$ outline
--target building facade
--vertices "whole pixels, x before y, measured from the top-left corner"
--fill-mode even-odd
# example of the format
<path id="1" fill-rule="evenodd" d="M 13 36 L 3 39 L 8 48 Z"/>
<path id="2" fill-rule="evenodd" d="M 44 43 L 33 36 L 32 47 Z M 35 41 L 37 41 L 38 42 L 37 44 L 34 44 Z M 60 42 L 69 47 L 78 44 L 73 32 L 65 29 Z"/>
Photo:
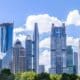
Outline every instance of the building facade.
<path id="1" fill-rule="evenodd" d="M 80 74 L 80 39 L 79 41 L 78 44 L 79 42 L 78 47 L 78 74 Z"/>
<path id="2" fill-rule="evenodd" d="M 74 52 L 74 60 L 73 58 L 74 62 L 73 60 L 74 64 L 74 73 L 78 74 L 78 52 Z"/>
<path id="3" fill-rule="evenodd" d="M 74 73 L 74 60 L 73 62 L 74 56 L 72 46 L 67 46 L 67 50 L 66 57 L 66 64 L 67 72 L 65 72 L 71 74 Z"/>
<path id="4" fill-rule="evenodd" d="M 25 46 L 26 56 L 26 67 L 27 71 L 31 71 L 33 66 L 32 65 L 32 57 L 33 59 L 32 52 L 32 42 L 31 37 L 32 36 L 28 35 L 25 42 Z"/>
<path id="5" fill-rule="evenodd" d="M 72 46 L 67 46 L 67 54 L 66 55 L 67 59 L 66 57 L 67 63 L 66 62 L 67 65 L 65 66 L 69 67 L 73 67 L 73 51 Z"/>
<path id="6" fill-rule="evenodd" d="M 45 71 L 45 66 L 43 65 L 39 65 L 39 68 L 38 73 L 44 73 Z"/>
<path id="7" fill-rule="evenodd" d="M 8 52 L 8 48 L 9 50 L 12 46 L 13 38 L 13 23 L 4 23 L 0 24 L 0 45 L 1 43 L 0 48 L 0 52 L 5 53 L 7 50 Z"/>
<path id="8" fill-rule="evenodd" d="M 38 73 L 39 61 L 39 38 L 38 25 L 36 22 L 34 28 L 33 41 L 33 70 Z"/>
<path id="9" fill-rule="evenodd" d="M 66 37 L 65 24 L 62 24 L 64 25 L 57 27 L 58 26 L 54 26 L 54 24 L 52 24 L 51 35 L 51 67 L 50 71 L 53 73 L 58 73 L 59 74 L 65 72 L 63 70 L 65 69 L 62 69 L 66 67 Z"/>
<path id="10" fill-rule="evenodd" d="M 2 59 L 0 59 L 0 72 L 2 68 Z"/>
<path id="11" fill-rule="evenodd" d="M 20 41 L 18 40 L 17 40 L 14 46 L 13 48 L 12 46 L 12 48 L 8 50 L 8 55 L 7 53 L 3 59 L 3 68 L 7 68 L 11 70 L 11 72 L 15 73 L 19 72 L 23 72 L 26 71 L 26 56 L 24 47 L 22 47 L 22 45 Z"/>

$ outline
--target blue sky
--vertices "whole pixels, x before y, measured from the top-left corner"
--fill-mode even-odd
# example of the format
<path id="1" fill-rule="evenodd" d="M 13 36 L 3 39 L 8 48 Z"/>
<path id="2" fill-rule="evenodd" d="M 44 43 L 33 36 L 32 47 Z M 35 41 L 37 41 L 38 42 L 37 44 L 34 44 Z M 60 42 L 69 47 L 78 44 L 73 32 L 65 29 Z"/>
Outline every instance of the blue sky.
<path id="1" fill-rule="evenodd" d="M 45 14 L 45 13 L 50 15 L 53 16 L 57 16 L 59 19 L 64 20 L 65 20 L 69 12 L 70 11 L 76 9 L 80 9 L 80 0 L 0 0 L 0 20 L 1 22 L 6 21 L 13 21 L 15 22 L 15 26 L 19 26 L 25 23 L 25 21 L 27 17 L 28 16 L 34 14 Z"/>
<path id="2" fill-rule="evenodd" d="M 66 30 L 68 38 L 67 36 L 67 40 L 68 39 L 67 43 L 70 43 L 68 44 L 74 46 L 78 44 L 77 42 L 79 37 L 80 37 L 80 26 L 79 28 L 80 24 L 80 0 L 0 0 L 0 22 L 6 22 L 11 21 L 9 22 L 14 22 L 14 27 L 18 27 L 14 29 L 14 40 L 16 40 L 16 38 L 20 39 L 23 43 L 25 40 L 26 34 L 31 33 L 33 32 L 27 31 L 33 29 L 33 27 L 32 27 L 34 22 L 37 21 L 39 23 L 40 37 L 40 44 L 39 42 L 41 52 L 40 57 L 40 64 L 44 64 L 48 69 L 50 66 L 50 56 L 49 52 L 50 54 L 49 48 L 50 50 L 50 30 L 51 28 L 49 22 L 53 22 L 57 24 L 59 24 L 63 21 L 66 21 L 67 22 L 67 26 L 68 26 Z M 26 27 L 22 26 L 25 24 L 26 24 Z M 41 61 L 42 59 L 43 57 L 43 61 Z M 40 24 L 41 23 L 43 24 Z"/>

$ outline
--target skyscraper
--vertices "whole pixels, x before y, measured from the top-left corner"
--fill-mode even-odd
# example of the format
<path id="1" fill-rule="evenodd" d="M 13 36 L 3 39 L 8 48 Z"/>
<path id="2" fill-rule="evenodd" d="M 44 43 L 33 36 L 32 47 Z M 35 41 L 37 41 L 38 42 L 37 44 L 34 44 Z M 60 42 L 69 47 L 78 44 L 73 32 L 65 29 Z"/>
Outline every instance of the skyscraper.
<path id="1" fill-rule="evenodd" d="M 4 53 L 7 51 L 8 51 L 8 48 L 9 50 L 12 46 L 13 36 L 13 23 L 4 23 L 0 24 L 0 50 L 3 54 Z"/>
<path id="2" fill-rule="evenodd" d="M 0 72 L 2 68 L 2 59 L 0 59 Z"/>
<path id="3" fill-rule="evenodd" d="M 43 65 L 39 65 L 39 71 L 37 72 L 42 73 L 46 72 L 45 71 L 45 66 Z"/>
<path id="4" fill-rule="evenodd" d="M 21 42 L 18 40 L 17 40 L 13 48 L 13 59 L 11 65 L 12 63 L 12 72 L 14 73 L 19 72 L 26 71 L 26 57 L 25 50 L 22 46 Z"/>
<path id="5" fill-rule="evenodd" d="M 32 69 L 32 42 L 31 37 L 32 36 L 28 35 L 25 42 L 25 46 L 26 56 L 26 67 L 27 71 L 33 70 Z"/>
<path id="6" fill-rule="evenodd" d="M 62 24 L 64 25 L 57 27 L 58 26 L 54 26 L 54 24 L 52 24 L 51 35 L 51 67 L 50 71 L 53 73 L 59 73 L 57 74 L 62 73 L 63 73 L 63 68 L 66 67 L 66 37 L 65 24 Z"/>
<path id="7" fill-rule="evenodd" d="M 39 60 L 39 38 L 38 25 L 36 22 L 34 28 L 33 41 L 33 70 L 36 72 L 38 72 Z"/>
<path id="8" fill-rule="evenodd" d="M 80 74 L 80 41 L 79 39 L 78 51 L 78 74 Z"/>
<path id="9" fill-rule="evenodd" d="M 66 62 L 67 65 L 65 66 L 69 67 L 73 67 L 73 51 L 72 46 L 67 46 L 67 51 L 66 58 L 67 64 Z"/>
<path id="10" fill-rule="evenodd" d="M 77 74 L 78 72 L 78 53 L 76 52 L 74 52 L 74 60 L 73 58 L 74 62 L 74 67 L 75 69 L 74 68 L 75 71 L 73 72 Z"/>
<path id="11" fill-rule="evenodd" d="M 2 62 L 3 64 L 2 68 L 7 68 L 11 70 L 11 72 L 15 73 L 19 72 L 23 72 L 27 70 L 26 65 L 26 57 L 25 48 L 21 46 L 23 45 L 21 43 L 18 39 L 14 45 L 14 47 L 12 47 L 12 48 L 8 50 L 8 54 L 4 55 L 6 56 L 4 57 Z"/>
<path id="12" fill-rule="evenodd" d="M 67 50 L 66 57 L 66 68 L 69 70 L 66 72 L 70 74 L 74 73 L 74 68 L 73 57 L 74 57 L 73 52 L 72 46 L 67 46 Z"/>

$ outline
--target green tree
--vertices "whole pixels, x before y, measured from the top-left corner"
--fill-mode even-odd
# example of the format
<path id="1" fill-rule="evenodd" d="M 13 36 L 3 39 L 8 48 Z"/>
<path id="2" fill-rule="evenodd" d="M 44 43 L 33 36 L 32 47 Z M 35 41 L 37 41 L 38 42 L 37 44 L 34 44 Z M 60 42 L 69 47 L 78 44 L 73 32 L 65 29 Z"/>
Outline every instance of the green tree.
<path id="1" fill-rule="evenodd" d="M 61 80 L 61 77 L 63 76 L 56 74 L 50 74 L 50 79 L 53 80 Z"/>
<path id="2" fill-rule="evenodd" d="M 1 69 L 0 76 L 0 80 L 14 80 L 14 73 L 13 75 L 9 69 L 3 69 L 2 71 Z"/>
<path id="3" fill-rule="evenodd" d="M 69 74 L 63 73 L 65 74 L 62 74 L 61 80 L 70 80 Z"/>
<path id="4" fill-rule="evenodd" d="M 51 80 L 50 77 L 51 76 L 47 73 L 40 73 L 42 74 L 38 74 L 35 79 L 36 80 Z"/>
<path id="5" fill-rule="evenodd" d="M 23 72 L 21 75 L 21 79 L 19 80 L 35 80 L 36 73 L 34 72 Z"/>
<path id="6" fill-rule="evenodd" d="M 20 80 L 21 76 L 21 74 L 23 73 L 19 72 L 15 74 L 15 80 Z"/>
<path id="7" fill-rule="evenodd" d="M 78 78 L 78 76 L 74 74 L 70 74 L 70 80 L 77 80 Z"/>

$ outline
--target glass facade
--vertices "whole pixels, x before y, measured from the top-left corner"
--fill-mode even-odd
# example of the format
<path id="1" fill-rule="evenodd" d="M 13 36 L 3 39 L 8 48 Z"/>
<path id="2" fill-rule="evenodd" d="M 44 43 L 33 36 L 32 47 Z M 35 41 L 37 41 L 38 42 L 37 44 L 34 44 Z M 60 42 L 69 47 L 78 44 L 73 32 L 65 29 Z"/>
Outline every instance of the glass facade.
<path id="1" fill-rule="evenodd" d="M 25 42 L 26 55 L 26 65 L 27 71 L 33 70 L 32 69 L 32 41 L 30 36 L 28 35 Z"/>
<path id="2" fill-rule="evenodd" d="M 11 70 L 12 73 L 13 71 L 13 73 L 26 71 L 26 59 L 25 50 L 22 46 L 20 41 L 16 41 L 16 42 L 13 48 L 12 48 L 7 51 L 8 53 L 8 55 L 7 53 L 3 59 L 2 64 L 3 62 L 3 68 L 7 68 Z"/>
<path id="3" fill-rule="evenodd" d="M 36 22 L 35 25 L 33 37 L 33 70 L 38 73 L 39 61 L 39 38 L 38 25 Z"/>
<path id="4" fill-rule="evenodd" d="M 63 73 L 63 67 L 66 67 L 66 37 L 65 26 L 64 25 L 59 27 L 57 27 L 52 24 L 51 35 L 51 67 L 50 71 L 52 69 L 54 74 L 54 72 L 57 73 Z"/>
<path id="5" fill-rule="evenodd" d="M 8 51 L 8 48 L 9 50 L 12 46 L 13 36 L 13 23 L 3 23 L 1 24 L 0 25 L 0 42 L 1 44 L 0 49 L 1 47 L 0 51 L 4 53 L 7 51 Z"/>
<path id="6" fill-rule="evenodd" d="M 73 65 L 73 51 L 72 46 L 67 46 L 67 55 L 66 53 L 67 57 L 66 60 L 67 58 L 67 67 L 72 67 Z"/>

